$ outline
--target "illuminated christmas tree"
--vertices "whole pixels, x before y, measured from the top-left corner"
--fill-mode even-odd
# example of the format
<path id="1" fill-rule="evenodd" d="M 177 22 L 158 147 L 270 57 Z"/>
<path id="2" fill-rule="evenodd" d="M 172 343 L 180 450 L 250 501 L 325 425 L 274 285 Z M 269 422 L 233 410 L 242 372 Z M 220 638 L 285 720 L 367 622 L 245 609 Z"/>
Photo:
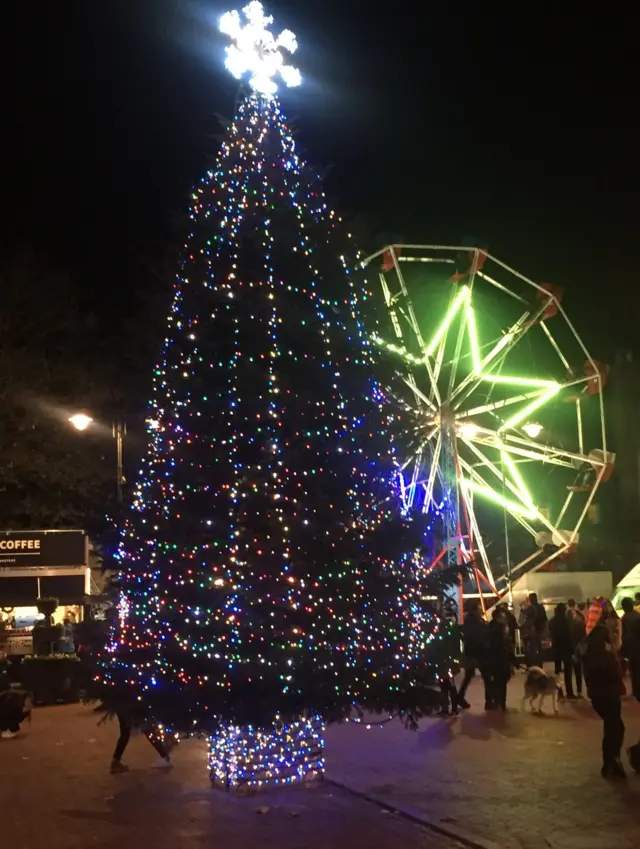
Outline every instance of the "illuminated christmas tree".
<path id="1" fill-rule="evenodd" d="M 290 86 L 300 81 L 298 72 L 283 62 L 283 50 L 295 51 L 295 36 L 286 30 L 276 40 L 258 2 L 245 7 L 246 25 L 235 12 L 222 17 L 221 29 L 233 39 L 226 62 L 235 76 L 251 73 L 250 86 L 226 135 L 216 165 L 193 191 L 191 226 L 178 275 L 161 359 L 156 368 L 149 418 L 149 447 L 121 545 L 123 601 L 122 627 L 101 674 L 112 703 L 135 700 L 143 714 L 174 731 L 209 734 L 212 777 L 224 783 L 286 781 L 322 771 L 321 725 L 363 709 L 418 716 L 426 703 L 418 672 L 427 670 L 428 645 L 438 638 L 438 620 L 423 608 L 418 571 L 401 560 L 403 552 L 416 550 L 415 530 L 400 519 L 391 488 L 394 470 L 392 423 L 376 392 L 372 350 L 359 315 L 367 292 L 352 271 L 359 261 L 343 222 L 327 206 L 319 181 L 297 154 L 276 97 L 276 73 Z"/>

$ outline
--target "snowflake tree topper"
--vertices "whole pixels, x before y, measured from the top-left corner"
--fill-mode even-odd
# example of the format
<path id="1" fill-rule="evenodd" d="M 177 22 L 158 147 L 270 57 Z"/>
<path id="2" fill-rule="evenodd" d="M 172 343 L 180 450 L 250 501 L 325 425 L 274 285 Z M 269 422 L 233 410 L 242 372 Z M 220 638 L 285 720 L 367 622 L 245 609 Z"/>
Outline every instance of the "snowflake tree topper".
<path id="1" fill-rule="evenodd" d="M 246 73 L 250 74 L 249 84 L 255 92 L 267 97 L 276 96 L 278 86 L 274 78 L 279 76 L 287 87 L 298 86 L 301 82 L 301 76 L 298 69 L 285 63 L 283 51 L 293 54 L 297 48 L 297 41 L 294 33 L 289 30 L 283 30 L 276 38 L 268 28 L 273 22 L 273 17 L 265 15 L 262 3 L 257 0 L 253 0 L 242 10 L 247 22 L 243 27 L 238 11 L 227 12 L 221 16 L 219 27 L 221 32 L 229 37 L 234 42 L 226 47 L 226 67 L 236 79 L 241 79 Z"/>

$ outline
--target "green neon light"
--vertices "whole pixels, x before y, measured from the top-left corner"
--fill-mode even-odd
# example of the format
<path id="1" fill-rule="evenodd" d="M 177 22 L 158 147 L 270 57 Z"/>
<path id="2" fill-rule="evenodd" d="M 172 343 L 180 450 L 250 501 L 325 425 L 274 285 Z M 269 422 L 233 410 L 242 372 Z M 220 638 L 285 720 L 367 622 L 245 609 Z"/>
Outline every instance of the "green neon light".
<path id="1" fill-rule="evenodd" d="M 534 378 L 517 377 L 498 375 L 484 374 L 480 376 L 483 381 L 505 384 L 510 384 L 525 387 L 553 388 L 556 390 L 560 388 L 558 383 L 554 381 Z"/>
<path id="2" fill-rule="evenodd" d="M 426 356 L 431 356 L 448 330 L 449 327 L 463 303 L 469 297 L 470 289 L 465 285 L 460 291 L 447 313 L 441 325 L 440 325 L 426 351 Z"/>
<path id="3" fill-rule="evenodd" d="M 515 484 L 521 498 L 524 503 L 532 507 L 533 507 L 533 500 L 520 473 L 515 463 L 505 450 L 501 450 L 501 456 L 502 460 L 507 467 Z"/>
<path id="4" fill-rule="evenodd" d="M 467 302 L 466 313 L 467 311 L 467 325 L 474 373 L 480 372 L 481 368 L 481 360 L 479 343 L 475 313 L 471 304 L 470 297 Z"/>
<path id="5" fill-rule="evenodd" d="M 371 336 L 372 341 L 379 346 L 387 350 L 404 358 L 408 362 L 415 364 L 418 364 L 424 361 L 420 358 L 415 356 L 408 351 L 404 346 L 400 346 L 387 342 L 375 334 Z"/>
<path id="6" fill-rule="evenodd" d="M 538 515 L 536 509 L 533 505 L 527 505 L 512 501 L 503 497 L 487 486 L 482 486 L 471 480 L 463 479 L 461 484 L 476 493 L 484 496 L 513 513 L 529 519 L 536 519 Z"/>
<path id="7" fill-rule="evenodd" d="M 540 396 L 536 398 L 509 419 L 500 427 L 500 431 L 514 427 L 522 421 L 530 416 L 530 414 L 542 406 L 559 392 L 560 386 L 556 384 Z"/>

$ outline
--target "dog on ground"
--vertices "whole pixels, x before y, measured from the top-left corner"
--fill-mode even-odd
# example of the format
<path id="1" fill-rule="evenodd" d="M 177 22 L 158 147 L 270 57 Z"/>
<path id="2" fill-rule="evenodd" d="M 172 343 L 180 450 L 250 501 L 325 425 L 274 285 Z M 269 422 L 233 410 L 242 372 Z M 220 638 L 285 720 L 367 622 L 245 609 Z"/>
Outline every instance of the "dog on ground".
<path id="1" fill-rule="evenodd" d="M 523 708 L 528 698 L 532 712 L 542 713 L 542 706 L 544 699 L 550 696 L 552 700 L 554 714 L 558 712 L 557 704 L 558 688 L 557 680 L 555 675 L 547 674 L 541 667 L 531 667 L 527 669 L 524 687 Z M 536 709 L 534 706 L 534 701 L 538 698 L 538 705 Z"/>

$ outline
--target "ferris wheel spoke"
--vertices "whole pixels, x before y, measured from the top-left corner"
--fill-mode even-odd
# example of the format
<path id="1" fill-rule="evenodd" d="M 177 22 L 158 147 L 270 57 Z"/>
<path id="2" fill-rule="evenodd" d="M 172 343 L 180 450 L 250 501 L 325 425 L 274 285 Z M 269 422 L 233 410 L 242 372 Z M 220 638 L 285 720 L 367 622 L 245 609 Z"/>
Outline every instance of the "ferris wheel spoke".
<path id="1" fill-rule="evenodd" d="M 461 487 L 460 490 L 460 496 L 463 502 L 467 519 L 470 526 L 470 537 L 472 537 L 474 546 L 477 546 L 484 569 L 489 585 L 493 592 L 497 594 L 495 583 L 490 563 L 484 543 L 473 508 L 470 492 Z"/>
<path id="2" fill-rule="evenodd" d="M 445 333 L 439 345 L 436 356 L 433 368 L 433 372 L 432 383 L 437 386 L 443 362 L 448 333 Z"/>
<path id="3" fill-rule="evenodd" d="M 474 363 L 474 369 L 458 385 L 451 397 L 452 401 L 463 393 L 462 397 L 455 406 L 457 410 L 473 390 L 472 384 L 479 381 L 489 365 L 493 364 L 497 366 L 529 328 L 528 320 L 531 313 L 527 310 L 518 320 L 495 344 L 491 350 L 481 359 L 477 341 L 477 332 L 475 320 L 475 315 L 472 321 L 475 332 L 475 349 L 473 335 L 470 339 L 472 350 L 472 359 Z M 494 363 L 497 357 L 502 354 L 501 359 Z"/>
<path id="4" fill-rule="evenodd" d="M 447 333 L 449 328 L 463 304 L 470 296 L 470 290 L 468 286 L 463 286 L 458 293 L 451 304 L 442 322 L 438 327 L 425 351 L 428 357 L 431 357 L 437 349 L 442 339 Z"/>
<path id="5" fill-rule="evenodd" d="M 568 361 L 564 355 L 557 342 L 551 334 L 545 321 L 541 320 L 539 324 L 545 335 L 551 344 L 563 365 L 568 374 L 573 374 L 574 372 Z"/>
<path id="6" fill-rule="evenodd" d="M 397 299 L 392 296 L 386 281 L 385 275 L 381 272 L 379 275 L 383 296 L 391 321 L 393 329 L 397 339 L 402 340 L 403 337 L 402 330 L 398 317 L 397 311 L 395 307 L 395 303 Z"/>
<path id="7" fill-rule="evenodd" d="M 469 488 L 472 492 L 476 493 L 497 504 L 505 510 L 534 537 L 536 532 L 527 520 L 535 518 L 529 507 L 521 502 L 514 502 L 497 493 L 485 480 L 476 468 L 461 458 L 461 465 L 468 474 L 470 478 L 461 478 L 462 486 Z"/>
<path id="8" fill-rule="evenodd" d="M 505 440 L 505 450 L 512 451 L 511 445 L 521 447 L 524 449 L 530 449 L 532 454 L 543 455 L 545 462 L 552 462 L 563 458 L 576 461 L 580 463 L 587 463 L 600 468 L 606 467 L 607 463 L 606 459 L 598 456 L 589 456 L 583 453 L 571 451 L 560 447 L 542 443 L 529 439 L 511 434 L 505 434 L 501 437 Z M 575 469 L 574 463 L 565 463 Z M 539 455 L 531 458 L 534 459 L 540 459 Z"/>
<path id="9" fill-rule="evenodd" d="M 439 432 L 433 452 L 430 465 L 425 496 L 425 505 L 435 504 L 433 497 L 435 482 L 439 467 L 439 462 L 442 443 L 442 437 L 440 432 Z"/>
<path id="10" fill-rule="evenodd" d="M 417 400 L 418 401 L 422 401 L 431 411 L 435 413 L 437 412 L 437 408 L 433 401 L 422 392 L 417 385 L 412 371 L 408 376 L 403 378 L 404 382 L 408 385 L 413 392 Z M 437 400 L 439 403 L 439 394 Z"/>
<path id="11" fill-rule="evenodd" d="M 543 395 L 551 390 L 547 389 L 542 390 L 538 388 L 529 392 L 520 394 L 509 398 L 481 405 L 461 412 L 457 414 L 457 418 L 461 420 L 487 413 L 495 411 L 514 404 L 533 399 L 538 399 Z"/>
<path id="12" fill-rule="evenodd" d="M 572 500 L 574 495 L 574 491 L 569 490 L 566 497 L 564 502 L 560 510 L 555 524 L 559 527 L 563 519 Z"/>
<path id="13" fill-rule="evenodd" d="M 487 274 L 480 270 L 475 273 L 482 279 L 489 283 L 496 288 L 518 301 L 527 305 L 527 300 L 513 292 L 505 286 Z"/>
<path id="14" fill-rule="evenodd" d="M 416 455 L 412 475 L 411 481 L 408 487 L 408 504 L 410 510 L 413 507 L 418 480 L 421 471 L 423 452 L 420 448 Z"/>
<path id="15" fill-rule="evenodd" d="M 541 407 L 558 394 L 560 386 L 556 385 L 550 388 L 517 412 L 501 425 L 499 429 L 500 433 L 514 428 L 519 424 L 527 419 L 533 412 Z"/>
<path id="16" fill-rule="evenodd" d="M 469 318 L 474 316 L 473 311 L 470 306 L 470 295 L 467 299 L 463 317 L 460 323 L 457 337 L 453 363 L 450 370 L 447 394 L 447 398 L 451 397 L 455 384 L 455 380 L 465 333 L 469 333 L 470 339 L 473 335 L 472 352 L 472 356 L 474 360 L 478 357 L 478 342 L 474 319 L 472 318 L 473 324 L 473 331 L 469 324 Z M 442 352 L 444 357 L 444 345 Z"/>
<path id="17" fill-rule="evenodd" d="M 555 454 L 562 452 L 545 445 L 546 450 L 532 450 L 528 448 L 517 446 L 501 440 L 496 431 L 482 428 L 473 437 L 469 437 L 470 441 L 499 451 L 501 450 L 510 455 L 514 455 L 522 458 L 526 461 L 535 461 L 567 468 L 575 469 L 574 463 L 567 459 L 563 459 Z"/>
<path id="18" fill-rule="evenodd" d="M 507 488 L 518 501 L 513 509 L 532 519 L 537 518 L 537 510 L 519 474 L 515 481 L 503 470 L 501 470 L 471 441 L 463 438 L 463 442 L 480 461 L 480 465 L 491 471 L 502 486 L 503 490 Z M 488 487 L 493 497 L 506 506 L 507 500 L 491 487 Z M 474 478 L 478 478 L 486 488 L 487 484 L 482 478 L 476 467 L 474 469 Z"/>

